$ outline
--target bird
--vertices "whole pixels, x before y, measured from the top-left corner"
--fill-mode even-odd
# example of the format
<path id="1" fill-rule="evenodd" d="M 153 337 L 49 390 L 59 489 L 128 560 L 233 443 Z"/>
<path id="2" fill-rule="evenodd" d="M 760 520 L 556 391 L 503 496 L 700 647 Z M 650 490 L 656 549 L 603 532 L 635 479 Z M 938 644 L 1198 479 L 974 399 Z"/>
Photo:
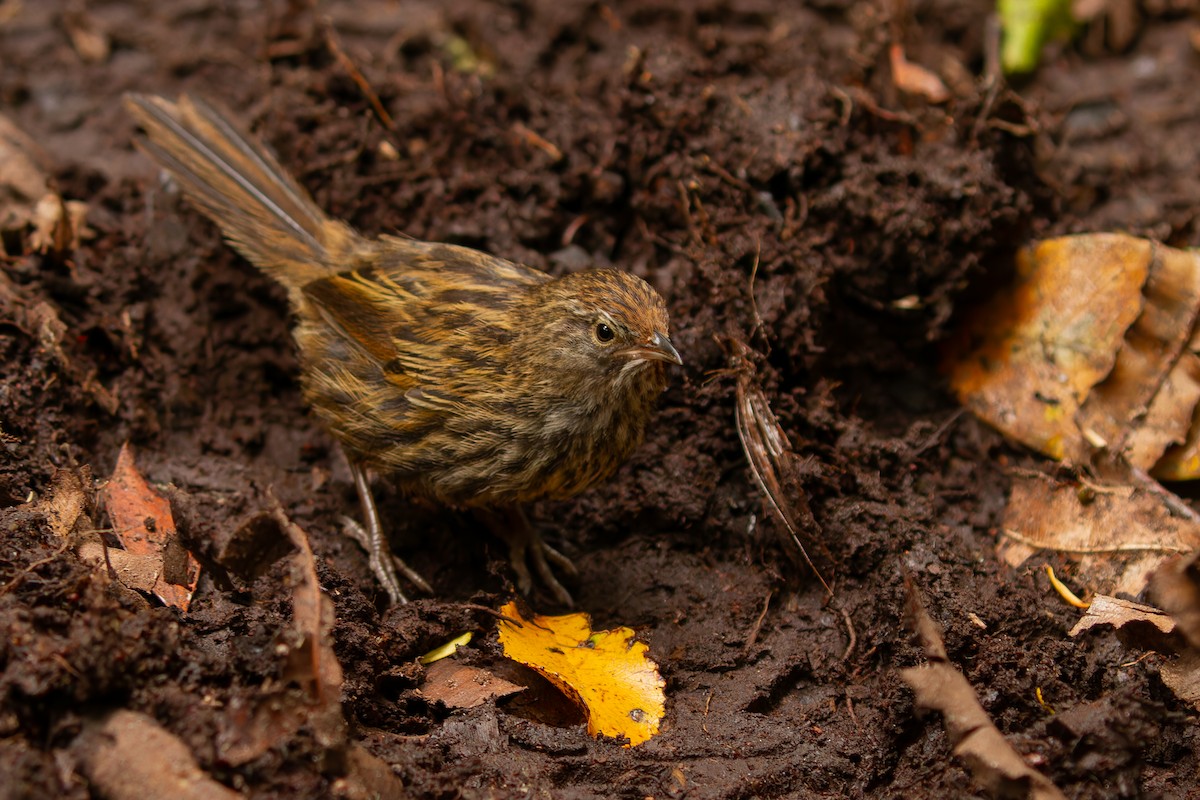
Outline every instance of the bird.
<path id="1" fill-rule="evenodd" d="M 684 363 L 670 338 L 668 312 L 662 296 L 643 279 L 618 269 L 590 269 L 557 276 L 471 248 L 384 234 L 370 239 L 322 210 L 267 147 L 246 133 L 230 116 L 199 97 L 128 94 L 124 102 L 144 134 L 136 144 L 173 177 L 191 203 L 215 224 L 235 250 L 287 290 L 304 399 L 345 452 L 366 524 L 349 526 L 368 551 L 372 570 L 393 604 L 408 602 L 396 570 L 422 591 L 433 593 L 420 575 L 391 553 L 373 496 L 372 475 L 389 481 L 406 496 L 478 512 L 506 542 L 519 589 L 528 594 L 534 584 L 529 565 L 557 601 L 570 607 L 573 599 L 554 572 L 577 573 L 570 559 L 543 541 L 524 515 L 524 506 L 542 498 L 569 498 L 609 478 L 641 443 L 667 381 L 667 367 Z"/>

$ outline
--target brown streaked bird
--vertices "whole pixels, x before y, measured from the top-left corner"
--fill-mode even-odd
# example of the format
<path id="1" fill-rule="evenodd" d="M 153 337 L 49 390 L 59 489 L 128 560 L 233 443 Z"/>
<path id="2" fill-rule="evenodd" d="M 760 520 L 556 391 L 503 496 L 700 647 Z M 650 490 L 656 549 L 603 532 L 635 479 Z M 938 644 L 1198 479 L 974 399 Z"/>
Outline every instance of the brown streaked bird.
<path id="1" fill-rule="evenodd" d="M 175 177 L 187 195 L 245 258 L 286 287 L 294 317 L 305 399 L 345 449 L 363 509 L 372 567 L 393 602 L 406 602 L 395 569 L 429 592 L 421 577 L 390 553 L 371 493 L 368 470 L 392 479 L 403 492 L 454 507 L 480 509 L 507 541 L 520 588 L 528 593 L 532 582 L 526 558 L 560 603 L 572 600 L 549 565 L 574 573 L 572 562 L 540 540 L 520 511 L 526 501 L 573 496 L 610 476 L 640 443 L 657 398 L 666 385 L 665 365 L 683 363 L 670 341 L 665 301 L 644 280 L 620 271 L 594 270 L 552 278 L 540 271 L 468 248 L 385 236 L 370 240 L 323 212 L 266 148 L 248 137 L 227 117 L 199 99 L 129 95 L 125 103 L 149 137 L 139 145 Z"/>

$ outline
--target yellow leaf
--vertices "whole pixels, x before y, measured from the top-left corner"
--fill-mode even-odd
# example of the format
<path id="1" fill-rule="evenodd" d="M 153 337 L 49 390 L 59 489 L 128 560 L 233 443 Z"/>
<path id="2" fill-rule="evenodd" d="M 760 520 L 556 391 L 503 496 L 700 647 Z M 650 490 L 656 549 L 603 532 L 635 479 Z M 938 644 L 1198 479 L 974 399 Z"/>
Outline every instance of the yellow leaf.
<path id="1" fill-rule="evenodd" d="M 588 730 L 591 735 L 624 736 L 632 747 L 646 741 L 658 733 L 665 711 L 665 684 L 655 664 L 647 656 L 647 645 L 633 640 L 634 631 L 627 627 L 592 632 L 589 615 L 579 613 L 554 617 L 537 615 L 528 620 L 523 618 L 515 603 L 510 602 L 499 610 L 506 618 L 499 622 L 499 640 L 507 656 L 536 670 L 582 706 L 588 719 Z"/>

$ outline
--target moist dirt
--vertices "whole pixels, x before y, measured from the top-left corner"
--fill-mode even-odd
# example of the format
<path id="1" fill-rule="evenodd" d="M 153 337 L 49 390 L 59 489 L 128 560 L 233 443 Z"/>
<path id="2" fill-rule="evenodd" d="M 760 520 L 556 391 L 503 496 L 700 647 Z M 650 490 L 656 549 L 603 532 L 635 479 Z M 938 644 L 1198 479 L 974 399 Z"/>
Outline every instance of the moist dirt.
<path id="1" fill-rule="evenodd" d="M 1100 633 L 1066 637 L 1078 614 L 1050 591 L 1040 567 L 1072 568 L 1057 555 L 1009 569 L 993 553 L 1011 468 L 1041 463 L 958 410 L 938 369 L 939 341 L 1004 276 L 1014 249 L 1034 236 L 1123 229 L 1183 246 L 1199 244 L 1200 60 L 1194 3 L 1148 3 L 1120 53 L 1095 38 L 1052 48 L 1036 75 L 1012 87 L 989 79 L 989 2 L 578 2 L 574 0 L 290 2 L 0 2 L 0 95 L 0 110 L 44 148 L 61 195 L 88 203 L 90 235 L 62 257 L 7 251 L 2 264 L 11 295 L 0 326 L 0 797 L 94 797 L 70 753 L 89 720 L 121 707 L 144 713 L 183 741 L 205 773 L 250 798 L 344 797 L 343 765 L 302 730 L 246 763 L 229 764 L 220 746 L 240 707 L 281 678 L 276 646 L 291 617 L 292 586 L 270 554 L 235 574 L 222 566 L 222 549 L 252 516 L 277 503 L 309 536 L 321 585 L 334 601 L 334 651 L 345 673 L 342 700 L 350 739 L 385 762 L 417 798 L 559 798 L 982 797 L 935 716 L 919 714 L 897 671 L 922 661 L 903 624 L 905 577 L 917 587 L 984 707 L 1015 747 L 1073 799 L 1199 795 L 1196 716 L 1158 680 L 1158 663 Z M 124 91 L 202 95 L 231 110 L 269 144 L 323 207 L 369 234 L 393 232 L 475 246 L 556 273 L 610 264 L 645 277 L 667 298 L 683 368 L 675 370 L 645 444 L 612 480 L 582 496 L 529 510 L 543 535 L 581 568 L 571 590 L 598 627 L 633 626 L 661 667 L 669 697 L 663 733 L 635 749 L 589 738 L 568 703 L 500 701 L 457 712 L 423 698 L 415 658 L 468 629 L 477 637 L 458 657 L 486 669 L 504 669 L 489 613 L 512 594 L 504 548 L 466 514 L 417 504 L 378 484 L 378 502 L 395 551 L 432 583 L 437 595 L 389 609 L 358 545 L 342 533 L 341 516 L 358 514 L 347 464 L 301 403 L 284 291 L 242 261 L 132 146 L 135 130 L 120 101 Z M 28 501 L 45 495 L 62 469 L 108 476 L 127 441 L 148 479 L 167 488 L 185 542 L 206 569 L 187 613 L 156 605 L 79 560 Z M 747 343 L 761 386 L 800 458 L 795 467 L 832 558 L 832 602 L 810 572 L 792 566 L 744 457 L 734 421 L 735 381 L 722 340 Z M 891 45 L 944 77 L 953 99 L 938 106 L 897 89 L 888 64 Z M 42 302 L 66 325 L 57 349 L 21 319 Z M 537 592 L 528 602 L 541 613 L 560 611 Z M 91 509 L 94 536 L 108 524 L 100 506 Z"/>

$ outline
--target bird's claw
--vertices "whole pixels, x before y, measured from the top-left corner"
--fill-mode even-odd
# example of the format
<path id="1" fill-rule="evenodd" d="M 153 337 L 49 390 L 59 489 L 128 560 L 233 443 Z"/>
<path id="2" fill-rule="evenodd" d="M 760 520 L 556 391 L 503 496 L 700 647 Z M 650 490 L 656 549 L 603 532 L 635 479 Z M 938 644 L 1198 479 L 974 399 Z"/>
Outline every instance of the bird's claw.
<path id="1" fill-rule="evenodd" d="M 508 543 L 510 563 L 517 578 L 517 588 L 527 596 L 533 588 L 533 578 L 529 567 L 531 563 L 539 580 L 559 603 L 568 607 L 574 607 L 574 602 L 570 593 L 561 583 L 552 568 L 551 563 L 571 578 L 578 577 L 578 570 L 569 558 L 543 541 L 539 533 L 526 523 L 497 531 Z"/>

